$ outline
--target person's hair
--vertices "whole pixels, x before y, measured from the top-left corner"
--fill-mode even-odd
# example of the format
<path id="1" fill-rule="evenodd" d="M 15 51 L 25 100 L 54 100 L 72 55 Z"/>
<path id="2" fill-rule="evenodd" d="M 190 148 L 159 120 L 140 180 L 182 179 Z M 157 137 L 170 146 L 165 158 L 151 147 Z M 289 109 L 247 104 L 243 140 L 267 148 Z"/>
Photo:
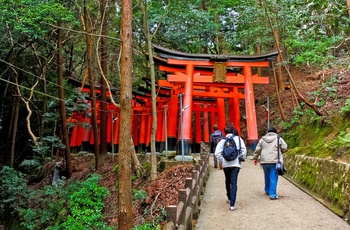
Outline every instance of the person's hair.
<path id="1" fill-rule="evenodd" d="M 218 130 L 218 125 L 216 123 L 213 127 L 214 130 Z"/>
<path id="2" fill-rule="evenodd" d="M 269 127 L 268 129 L 268 133 L 269 132 L 277 133 L 277 130 L 273 127 Z"/>
<path id="3" fill-rule="evenodd" d="M 231 134 L 238 135 L 238 131 L 231 125 L 227 125 L 224 130 L 225 134 Z"/>

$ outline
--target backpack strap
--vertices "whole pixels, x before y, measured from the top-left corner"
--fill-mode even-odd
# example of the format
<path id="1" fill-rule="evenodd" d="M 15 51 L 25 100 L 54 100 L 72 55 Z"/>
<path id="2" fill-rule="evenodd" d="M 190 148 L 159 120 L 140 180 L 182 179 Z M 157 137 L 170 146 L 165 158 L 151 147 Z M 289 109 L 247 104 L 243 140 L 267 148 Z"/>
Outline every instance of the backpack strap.
<path id="1" fill-rule="evenodd" d="M 280 149 L 279 140 L 280 136 L 278 134 L 277 136 L 277 148 L 278 162 L 280 162 Z"/>

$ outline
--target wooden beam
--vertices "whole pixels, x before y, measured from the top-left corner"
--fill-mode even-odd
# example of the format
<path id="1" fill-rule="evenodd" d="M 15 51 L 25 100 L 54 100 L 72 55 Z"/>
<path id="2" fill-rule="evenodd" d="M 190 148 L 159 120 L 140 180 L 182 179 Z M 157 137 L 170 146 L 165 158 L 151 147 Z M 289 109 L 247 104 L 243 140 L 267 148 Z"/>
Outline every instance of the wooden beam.
<path id="1" fill-rule="evenodd" d="M 226 82 L 222 82 L 224 83 L 229 84 L 244 84 L 244 76 L 240 74 L 236 75 L 238 76 L 226 76 Z M 187 76 L 182 74 L 168 74 L 166 79 L 170 82 L 185 82 L 187 78 Z M 209 83 L 213 82 L 213 76 L 201 75 L 194 75 L 194 83 L 199 83 L 197 82 L 205 83 Z M 269 84 L 269 78 L 267 77 L 259 77 L 257 74 L 252 76 L 252 83 L 255 84 Z"/>
<path id="2" fill-rule="evenodd" d="M 213 68 L 215 63 L 214 61 L 202 60 L 185 60 L 169 58 L 167 60 L 167 64 L 178 65 L 185 65 L 185 66 L 189 64 L 199 67 L 202 66 L 213 66 Z M 267 67 L 269 66 L 269 62 L 268 61 L 246 62 L 228 61 L 227 63 L 227 67 Z"/>

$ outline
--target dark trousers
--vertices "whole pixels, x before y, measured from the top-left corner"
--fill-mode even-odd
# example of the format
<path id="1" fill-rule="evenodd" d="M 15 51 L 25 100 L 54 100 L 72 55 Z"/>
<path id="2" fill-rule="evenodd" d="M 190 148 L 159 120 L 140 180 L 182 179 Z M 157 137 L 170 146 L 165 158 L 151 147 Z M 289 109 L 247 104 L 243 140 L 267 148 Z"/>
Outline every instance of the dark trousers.
<path id="1" fill-rule="evenodd" d="M 215 155 L 215 151 L 216 147 L 217 144 L 213 143 L 211 143 L 211 149 L 214 154 L 213 153 L 214 163 L 214 167 L 217 168 L 218 166 L 218 161 Z"/>
<path id="2" fill-rule="evenodd" d="M 239 167 L 226 167 L 228 168 L 223 168 L 225 176 L 226 193 L 228 198 L 229 201 L 230 199 L 230 206 L 234 206 L 235 204 L 237 192 L 237 186 L 238 176 L 240 169 Z"/>

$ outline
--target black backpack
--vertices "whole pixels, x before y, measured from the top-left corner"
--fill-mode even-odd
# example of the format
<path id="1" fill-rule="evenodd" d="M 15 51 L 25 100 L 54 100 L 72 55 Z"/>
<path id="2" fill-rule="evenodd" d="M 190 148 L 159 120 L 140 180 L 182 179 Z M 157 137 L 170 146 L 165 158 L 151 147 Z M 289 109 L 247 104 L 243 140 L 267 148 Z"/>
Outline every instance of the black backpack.
<path id="1" fill-rule="evenodd" d="M 226 136 L 225 141 L 222 154 L 223 158 L 227 161 L 232 161 L 236 159 L 240 154 L 241 151 L 240 140 L 239 138 L 239 147 L 238 149 L 234 140 L 234 135 L 229 136 L 231 137 L 227 137 Z"/>

